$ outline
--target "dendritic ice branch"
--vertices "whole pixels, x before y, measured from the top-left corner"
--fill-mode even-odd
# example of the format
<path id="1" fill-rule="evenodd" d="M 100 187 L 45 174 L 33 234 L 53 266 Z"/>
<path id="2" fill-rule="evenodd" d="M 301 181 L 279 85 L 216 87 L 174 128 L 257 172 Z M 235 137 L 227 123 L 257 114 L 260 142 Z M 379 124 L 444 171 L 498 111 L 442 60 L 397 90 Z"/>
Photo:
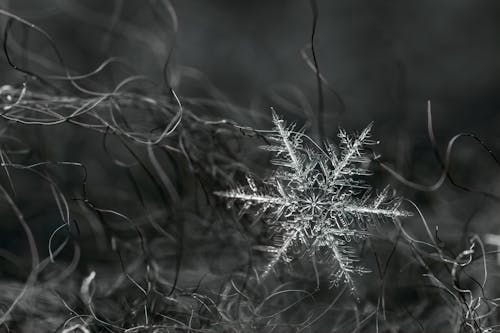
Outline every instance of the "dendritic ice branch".
<path id="1" fill-rule="evenodd" d="M 375 143 L 370 136 L 371 124 L 358 135 L 348 135 L 344 130 L 339 130 L 340 143 L 338 147 L 326 142 L 324 150 L 301 131 L 295 131 L 293 125 L 289 126 L 273 111 L 273 122 L 276 130 L 267 136 L 269 144 L 261 148 L 273 153 L 272 165 L 277 166 L 271 176 L 264 180 L 259 188 L 251 177 L 247 177 L 247 184 L 225 192 L 216 192 L 216 195 L 242 203 L 244 210 L 257 209 L 265 218 L 265 222 L 273 236 L 273 245 L 264 248 L 272 255 L 263 273 L 265 276 L 279 262 L 289 262 L 292 258 L 292 249 L 298 249 L 311 255 L 327 254 L 327 258 L 333 265 L 331 279 L 332 286 L 342 281 L 348 284 L 353 291 L 355 287 L 353 277 L 369 271 L 360 265 L 355 250 L 349 243 L 366 238 L 370 235 L 368 227 L 384 220 L 391 220 L 411 215 L 400 208 L 401 200 L 389 186 L 378 192 L 365 182 L 365 178 L 371 174 L 367 168 L 370 160 L 364 148 Z M 305 145 L 304 138 L 310 143 Z"/>

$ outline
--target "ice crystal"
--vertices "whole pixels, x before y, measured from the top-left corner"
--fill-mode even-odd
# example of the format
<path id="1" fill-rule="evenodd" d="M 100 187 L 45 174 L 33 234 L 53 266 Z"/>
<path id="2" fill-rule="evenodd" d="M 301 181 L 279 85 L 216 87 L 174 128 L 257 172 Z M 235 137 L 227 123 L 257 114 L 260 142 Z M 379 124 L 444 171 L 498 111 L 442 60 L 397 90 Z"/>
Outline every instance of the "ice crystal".
<path id="1" fill-rule="evenodd" d="M 260 148 L 274 153 L 272 163 L 276 167 L 272 175 L 263 181 L 263 185 L 258 187 L 252 178 L 247 177 L 247 184 L 225 192 L 215 193 L 231 201 L 237 201 L 243 204 L 243 210 L 256 209 L 265 216 L 266 225 L 273 234 L 273 244 L 264 250 L 272 255 L 262 275 L 266 275 L 280 262 L 290 262 L 293 257 L 293 249 L 297 248 L 311 255 L 327 255 L 326 259 L 334 264 L 331 275 L 331 284 L 335 285 L 343 281 L 354 291 L 354 283 L 353 276 L 365 273 L 369 271 L 359 264 L 355 249 L 350 243 L 369 237 L 369 226 L 383 220 L 391 220 L 410 215 L 400 208 L 401 200 L 388 186 L 377 194 L 365 180 L 371 173 L 367 168 L 370 160 L 365 150 L 366 146 L 376 144 L 370 137 L 371 124 L 358 135 L 349 135 L 340 128 L 338 135 L 340 142 L 338 148 L 328 142 L 323 149 L 301 131 L 295 131 L 293 125 L 289 126 L 273 112 L 273 122 L 276 130 L 267 136 L 269 144 Z"/>

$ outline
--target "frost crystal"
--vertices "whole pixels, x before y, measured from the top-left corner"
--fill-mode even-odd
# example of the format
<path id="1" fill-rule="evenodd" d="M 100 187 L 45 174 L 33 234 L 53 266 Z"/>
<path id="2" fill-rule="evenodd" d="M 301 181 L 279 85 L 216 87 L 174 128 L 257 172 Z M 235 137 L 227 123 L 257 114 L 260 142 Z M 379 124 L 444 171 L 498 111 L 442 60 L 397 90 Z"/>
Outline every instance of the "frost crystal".
<path id="1" fill-rule="evenodd" d="M 363 179 L 371 174 L 367 168 L 370 160 L 364 150 L 365 146 L 375 144 L 370 138 L 371 124 L 357 136 L 351 136 L 339 129 L 340 146 L 336 148 L 331 144 L 325 144 L 326 149 L 322 149 L 303 133 L 294 131 L 294 126 L 289 126 L 273 112 L 274 133 L 268 136 L 269 144 L 261 148 L 274 153 L 272 164 L 278 167 L 259 189 L 252 178 L 247 177 L 247 185 L 225 192 L 216 192 L 218 196 L 242 203 L 244 211 L 254 207 L 265 215 L 266 224 L 273 235 L 273 245 L 264 248 L 272 256 L 263 274 L 266 275 L 279 261 L 288 262 L 292 259 L 292 249 L 296 248 L 311 255 L 327 254 L 327 259 L 334 263 L 331 276 L 331 282 L 334 286 L 343 280 L 354 291 L 353 275 L 365 274 L 368 270 L 359 265 L 355 250 L 349 243 L 369 237 L 368 226 L 382 220 L 390 220 L 411 215 L 400 208 L 401 200 L 388 186 L 377 194 Z M 310 148 L 303 143 L 304 137 L 310 140 Z"/>

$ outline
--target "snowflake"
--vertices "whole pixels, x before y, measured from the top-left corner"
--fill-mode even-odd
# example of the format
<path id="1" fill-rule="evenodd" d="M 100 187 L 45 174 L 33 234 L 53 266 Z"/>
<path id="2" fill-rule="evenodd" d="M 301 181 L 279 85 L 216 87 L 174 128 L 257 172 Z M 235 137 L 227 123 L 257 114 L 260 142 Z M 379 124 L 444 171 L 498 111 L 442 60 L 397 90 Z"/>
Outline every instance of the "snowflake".
<path id="1" fill-rule="evenodd" d="M 289 126 L 273 112 L 273 122 L 276 130 L 267 136 L 269 144 L 260 148 L 273 153 L 274 157 L 271 162 L 276 168 L 271 176 L 263 181 L 263 185 L 259 188 L 251 177 L 247 176 L 247 184 L 225 192 L 216 192 L 216 194 L 229 200 L 242 202 L 244 211 L 256 207 L 264 214 L 266 224 L 273 235 L 273 245 L 264 248 L 272 255 L 262 275 L 267 275 L 280 262 L 290 262 L 292 258 L 292 248 L 300 248 L 311 255 L 328 254 L 326 259 L 335 264 L 331 276 L 332 287 L 342 281 L 348 284 L 353 292 L 355 291 L 353 276 L 368 273 L 367 269 L 359 265 L 355 250 L 350 243 L 369 237 L 368 226 L 383 220 L 392 220 L 411 215 L 400 208 L 401 200 L 388 186 L 377 194 L 364 179 L 372 173 L 367 169 L 370 160 L 364 148 L 375 143 L 370 137 L 371 124 L 356 136 L 348 135 L 344 130 L 339 130 L 340 144 L 338 148 L 328 143 L 322 148 L 301 131 L 294 131 L 294 126 Z M 310 145 L 304 145 L 303 138 L 309 139 Z"/>

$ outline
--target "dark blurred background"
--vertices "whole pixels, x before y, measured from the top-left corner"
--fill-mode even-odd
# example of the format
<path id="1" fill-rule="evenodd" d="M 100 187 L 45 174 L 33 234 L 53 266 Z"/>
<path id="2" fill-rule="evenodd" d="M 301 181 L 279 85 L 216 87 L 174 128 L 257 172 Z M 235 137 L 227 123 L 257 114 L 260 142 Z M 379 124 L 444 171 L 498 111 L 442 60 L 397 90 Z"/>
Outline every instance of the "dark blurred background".
<path id="1" fill-rule="evenodd" d="M 80 84 L 84 87 L 107 92 L 127 76 L 142 74 L 158 82 L 140 87 L 143 94 L 149 89 L 156 94 L 172 86 L 182 101 L 204 119 L 231 119 L 244 126 L 270 129 L 270 106 L 284 117 L 310 128 L 313 133 L 319 104 L 317 77 L 314 71 L 311 41 L 314 24 L 312 2 L 304 0 L 241 1 L 229 0 L 194 1 L 190 0 L 79 0 L 0 0 L 0 25 L 5 32 L 9 13 L 35 24 L 49 35 L 72 75 L 96 70 L 109 57 L 120 57 L 124 63 L 114 63 Z M 318 17 L 314 41 L 315 54 L 323 80 L 324 118 L 321 122 L 326 137 L 334 141 L 339 127 L 358 132 L 373 120 L 375 138 L 382 142 L 375 148 L 385 162 L 407 178 L 428 186 L 438 179 L 442 169 L 436 154 L 443 159 L 448 141 L 457 133 L 470 132 L 480 137 L 493 152 L 500 153 L 500 2 L 496 0 L 387 1 L 317 0 Z M 413 199 L 421 207 L 431 226 L 440 225 L 441 239 L 459 243 L 467 232 L 500 233 L 497 217 L 499 199 L 494 197 L 500 188 L 497 164 L 475 140 L 460 139 L 450 155 L 450 173 L 460 188 L 447 181 L 439 191 L 428 193 L 403 185 L 374 163 L 373 183 L 392 183 L 403 197 Z M 183 246 L 196 253 L 183 256 L 183 278 L 194 283 L 204 271 L 211 271 L 217 279 L 248 259 L 243 251 L 234 254 L 229 243 L 242 244 L 247 238 L 224 227 L 214 231 L 212 222 L 219 218 L 219 211 L 207 213 L 197 206 L 202 201 L 185 159 L 177 156 L 159 159 L 179 191 L 181 205 L 158 197 L 154 184 L 139 167 L 134 169 L 146 203 L 159 210 L 157 219 L 168 226 L 181 221 L 174 229 L 186 222 L 186 244 L 174 239 L 168 247 L 153 233 L 165 254 L 171 274 Z M 9 123 L 7 127 L 28 147 L 33 148 L 23 162 L 51 161 L 80 161 L 88 168 L 88 192 L 98 205 L 137 216 L 150 211 L 150 207 L 141 206 L 130 183 L 131 176 L 112 163 L 113 156 L 131 158 L 118 139 L 110 138 L 113 155 L 103 149 L 102 135 L 66 124 L 59 126 L 26 126 Z M 13 64 L 41 76 L 65 74 L 49 40 L 34 29 L 26 29 L 16 20 L 1 38 Z M 43 252 L 52 231 L 61 224 L 48 186 L 35 177 L 30 178 L 18 170 L 12 172 L 20 206 L 24 209 Z M 242 135 L 230 143 L 221 133 L 220 145 L 213 139 L 216 135 L 202 127 L 193 130 L 193 140 L 201 155 L 208 155 L 226 144 L 239 147 L 238 163 L 258 173 L 269 166 L 254 158 L 259 141 Z M 109 243 L 90 231 L 95 215 L 76 214 L 90 240 L 82 253 L 81 266 L 95 267 L 102 258 L 94 253 L 105 253 Z M 16 224 L 1 222 L 0 247 L 27 259 L 28 251 L 23 230 Z M 54 168 L 55 179 L 72 199 L 81 188 L 81 170 Z M 0 52 L 0 85 L 20 86 L 26 77 L 8 63 L 5 52 Z M 432 147 L 427 128 L 427 103 L 430 99 L 437 147 Z M 211 181 L 220 187 L 235 185 L 214 170 Z M 409 228 L 419 236 L 426 237 L 416 217 Z M 15 219 L 7 204 L 2 203 L 3 220 Z M 223 239 L 218 250 L 205 239 L 207 235 Z M 24 275 L 10 266 L 0 272 L 8 277 Z M 68 83 L 61 95 L 79 95 Z M 29 81 L 28 90 L 35 91 L 40 83 Z M 110 218 L 120 232 L 128 228 Z M 205 256 L 221 263 L 205 270 L 205 266 L 213 265 Z M 8 186 L 8 177 L 2 173 L 2 185 Z M 218 167 L 217 162 L 210 160 L 209 167 Z M 89 273 L 87 267 L 81 267 L 84 276 Z M 209 188 L 205 194 L 222 188 Z M 237 163 L 228 158 L 231 168 Z"/>
<path id="2" fill-rule="evenodd" d="M 396 148 L 400 167 L 406 167 L 414 146 L 418 147 L 427 143 L 426 122 L 426 102 L 431 99 L 436 135 L 443 145 L 455 132 L 470 131 L 479 134 L 492 145 L 499 145 L 495 123 L 500 123 L 498 116 L 500 79 L 500 2 L 493 0 L 471 1 L 321 1 L 316 2 L 319 10 L 315 42 L 316 53 L 320 70 L 328 84 L 324 87 L 325 109 L 325 133 L 333 138 L 339 125 L 352 129 L 359 129 L 371 121 L 375 121 L 375 133 L 393 152 Z M 124 57 L 136 73 L 145 74 L 161 82 L 164 63 L 172 50 L 169 62 L 171 84 L 181 85 L 179 93 L 186 97 L 203 97 L 217 89 L 219 98 L 223 98 L 254 113 L 268 115 L 270 105 L 282 112 L 295 111 L 313 115 L 318 105 L 316 76 L 303 55 L 312 62 L 309 46 L 313 24 L 313 16 L 309 1 L 283 0 L 267 1 L 149 1 L 11 1 L 3 0 L 2 7 L 38 25 L 50 34 L 61 51 L 68 67 L 80 73 L 94 69 L 109 56 Z M 13 59 L 23 62 L 34 73 L 62 73 L 49 44 L 35 32 L 25 35 L 27 48 L 33 52 L 29 57 L 13 50 Z M 0 57 L 2 84 L 20 82 L 20 75 L 8 66 L 5 57 Z M 12 29 L 18 40 L 24 36 L 18 26 Z M 107 83 L 109 74 L 99 83 Z"/>
<path id="3" fill-rule="evenodd" d="M 500 144 L 498 134 L 500 98 L 500 2 L 493 0 L 469 1 L 369 1 L 317 0 L 318 16 L 315 46 L 320 72 L 328 83 L 323 87 L 325 104 L 325 135 L 334 139 L 338 126 L 357 131 L 373 120 L 375 135 L 383 143 L 379 149 L 405 175 L 423 174 L 419 167 L 439 170 L 427 134 L 427 101 L 431 100 L 436 137 L 442 151 L 450 137 L 459 132 L 474 132 L 494 148 Z M 316 75 L 307 62 L 312 62 L 310 47 L 313 18 L 310 2 L 293 0 L 255 1 L 130 1 L 65 1 L 61 0 L 35 1 L 4 1 L 1 7 L 40 26 L 52 36 L 68 67 L 79 73 L 91 71 L 110 56 L 124 57 L 133 72 L 163 81 L 163 65 L 169 59 L 169 79 L 182 97 L 221 99 L 241 107 L 243 113 L 268 117 L 270 105 L 295 120 L 293 114 L 314 115 L 318 107 Z M 11 29 L 18 42 L 22 40 L 32 53 L 27 55 L 10 45 L 13 59 L 35 73 L 63 74 L 48 41 L 35 33 L 26 34 L 16 25 Z M 2 55 L 0 62 L 2 84 L 13 84 L 22 80 L 21 75 L 13 70 Z M 126 70 L 118 66 L 95 79 L 99 84 L 112 86 Z M 462 151 L 454 157 L 465 160 L 472 169 L 477 161 L 468 151 L 466 142 Z M 491 169 L 486 165 L 475 170 Z"/>
<path id="4" fill-rule="evenodd" d="M 374 120 L 381 132 L 408 124 L 424 127 L 426 100 L 432 99 L 437 126 L 453 130 L 472 129 L 493 136 L 496 131 L 489 124 L 498 122 L 500 63 L 500 4 L 495 0 L 469 1 L 324 1 L 318 0 L 319 18 L 315 42 L 320 71 L 345 103 L 345 114 L 341 121 L 363 122 Z M 313 72 L 304 61 L 300 52 L 309 43 L 312 29 L 312 13 L 309 1 L 282 0 L 270 1 L 173 1 L 172 5 L 178 20 L 178 33 L 174 40 L 172 21 L 167 10 L 153 1 L 3 1 L 2 7 L 37 24 L 53 37 L 70 68 L 81 71 L 93 69 L 108 56 L 125 57 L 137 72 L 159 78 L 169 48 L 174 47 L 173 63 L 177 66 L 193 67 L 233 102 L 249 108 L 276 89 L 294 88 L 301 91 L 313 108 L 316 104 L 316 80 Z M 46 41 L 31 33 L 27 44 L 40 57 L 54 58 Z M 339 110 L 338 100 L 326 89 L 326 113 L 333 113 Z M 11 83 L 12 74 L 2 56 L 2 83 Z M 44 71 L 34 62 L 28 65 L 34 71 Z"/>

